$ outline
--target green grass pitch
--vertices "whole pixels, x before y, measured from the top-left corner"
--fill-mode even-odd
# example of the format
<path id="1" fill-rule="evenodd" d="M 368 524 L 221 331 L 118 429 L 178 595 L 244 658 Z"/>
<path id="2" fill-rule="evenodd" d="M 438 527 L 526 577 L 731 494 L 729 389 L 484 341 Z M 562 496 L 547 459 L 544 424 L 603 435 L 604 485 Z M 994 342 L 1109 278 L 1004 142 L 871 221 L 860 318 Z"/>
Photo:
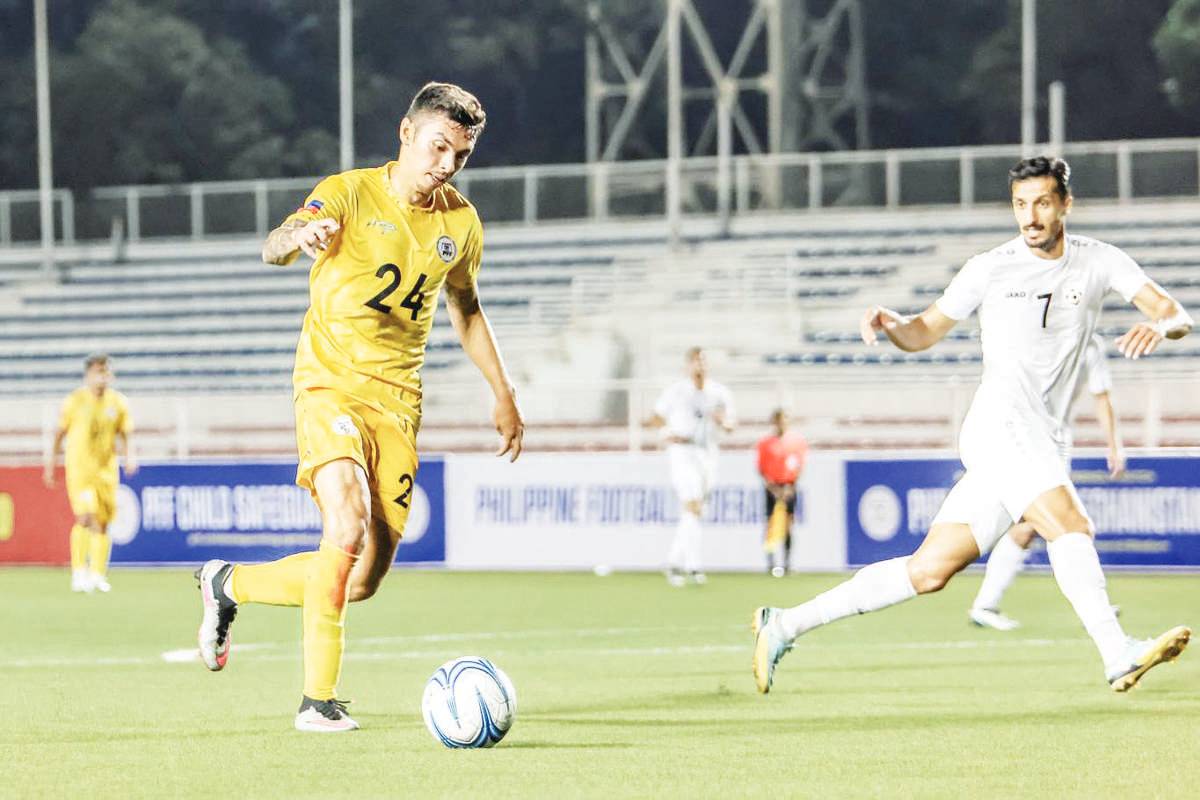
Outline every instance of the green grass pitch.
<path id="1" fill-rule="evenodd" d="M 709 586 L 672 589 L 658 575 L 392 573 L 377 597 L 349 609 L 347 657 L 340 690 L 364 729 L 341 737 L 297 733 L 290 728 L 301 685 L 298 609 L 243 607 L 234 628 L 235 649 L 226 671 L 211 675 L 198 662 L 168 663 L 161 654 L 193 646 L 200 605 L 190 572 L 114 570 L 111 595 L 72 595 L 65 570 L 0 569 L 0 619 L 5 638 L 0 657 L 0 797 L 419 797 L 1194 797 L 1200 772 L 1200 648 L 1150 672 L 1136 691 L 1122 696 L 1109 691 L 1093 647 L 1048 575 L 1025 575 L 1012 588 L 1006 610 L 1026 624 L 1008 634 L 970 628 L 964 614 L 980 578 L 963 575 L 939 595 L 831 626 L 803 638 L 781 664 L 772 695 L 756 695 L 751 677 L 749 620 L 756 604 L 792 605 L 837 582 L 841 576 L 713 575 Z M 516 726 L 494 751 L 448 751 L 433 741 L 420 719 L 419 702 L 425 680 L 443 660 L 466 654 L 487 655 L 511 676 L 519 696 Z M 1200 577 L 1110 575 L 1110 590 L 1129 632 L 1145 636 L 1179 623 L 1200 624 Z"/>

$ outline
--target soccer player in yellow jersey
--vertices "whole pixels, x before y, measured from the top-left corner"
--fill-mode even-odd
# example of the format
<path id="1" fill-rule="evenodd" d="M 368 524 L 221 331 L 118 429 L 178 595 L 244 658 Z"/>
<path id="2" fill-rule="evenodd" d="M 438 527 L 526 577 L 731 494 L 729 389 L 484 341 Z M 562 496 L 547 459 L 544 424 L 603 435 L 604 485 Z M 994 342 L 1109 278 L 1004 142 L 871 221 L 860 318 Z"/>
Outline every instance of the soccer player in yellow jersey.
<path id="1" fill-rule="evenodd" d="M 323 533 L 319 548 L 262 565 L 234 565 L 216 559 L 197 571 L 205 610 L 198 637 L 202 657 L 210 671 L 223 669 L 230 654 L 229 628 L 240 605 L 248 602 L 303 607 L 304 690 L 294 727 L 302 731 L 337 732 L 358 728 L 335 693 L 341 667 L 346 603 L 372 597 L 391 564 L 406 523 L 417 464 L 415 441 L 421 414 L 421 370 L 439 293 L 446 286 L 449 315 L 463 347 L 490 385 L 495 397 L 494 422 L 502 440 L 497 454 L 515 460 L 521 451 L 524 426 L 512 386 L 475 287 L 482 254 L 482 227 L 474 207 L 448 183 L 466 165 L 487 117 L 477 99 L 458 86 L 430 82 L 417 93 L 399 127 L 400 150 L 396 160 L 379 167 L 347 171 L 322 180 L 300 208 L 267 237 L 262 259 L 275 264 L 290 264 L 301 251 L 315 259 L 310 275 L 310 303 L 298 344 L 294 374 L 296 423 L 299 457 L 297 483 L 311 491 L 322 513 Z"/>
<path id="2" fill-rule="evenodd" d="M 112 545 L 106 529 L 115 515 L 118 480 L 117 445 L 119 440 L 124 451 L 126 475 L 133 475 L 137 469 L 131 438 L 132 425 L 126 398 L 110 387 L 113 377 L 107 355 L 92 355 L 85 360 L 84 385 L 67 396 L 62 406 L 57 431 L 44 465 L 44 482 L 49 487 L 55 486 L 55 466 L 59 450 L 66 438 L 65 474 L 69 501 L 76 521 L 70 532 L 70 551 L 72 571 L 71 589 L 76 592 L 111 591 L 106 572 Z"/>

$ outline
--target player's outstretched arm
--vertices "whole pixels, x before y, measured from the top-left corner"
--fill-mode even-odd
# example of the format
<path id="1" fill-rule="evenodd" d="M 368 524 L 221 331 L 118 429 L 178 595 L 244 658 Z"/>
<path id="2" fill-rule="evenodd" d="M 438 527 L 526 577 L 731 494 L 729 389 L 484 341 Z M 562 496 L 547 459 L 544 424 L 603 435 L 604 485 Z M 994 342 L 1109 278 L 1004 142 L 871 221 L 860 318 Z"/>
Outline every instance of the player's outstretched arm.
<path id="1" fill-rule="evenodd" d="M 265 263 L 283 265 L 290 264 L 301 251 L 315 260 L 330 244 L 334 236 L 340 229 L 339 223 L 334 219 L 323 218 L 306 222 L 299 220 L 286 221 L 270 233 L 264 243 L 262 251 L 262 258 Z"/>
<path id="2" fill-rule="evenodd" d="M 878 344 L 878 333 L 882 331 L 899 349 L 909 352 L 925 350 L 942 339 L 953 328 L 957 321 L 941 312 L 934 303 L 919 315 L 906 317 L 881 306 L 873 306 L 865 312 L 860 322 L 860 333 L 864 342 L 873 346 Z"/>
<path id="3" fill-rule="evenodd" d="M 496 403 L 493 418 L 502 441 L 496 455 L 510 455 L 510 461 L 515 461 L 521 453 L 524 428 L 523 418 L 516 401 L 514 388 L 500 355 L 493 330 L 481 307 L 475 282 L 463 287 L 456 287 L 446 284 L 447 307 L 452 324 L 459 337 L 464 350 L 479 369 L 492 389 Z"/>
<path id="4" fill-rule="evenodd" d="M 1117 348 L 1126 358 L 1135 359 L 1153 352 L 1163 339 L 1181 339 L 1189 333 L 1194 324 L 1192 319 L 1179 303 L 1154 282 L 1147 282 L 1133 297 L 1132 302 L 1150 321 L 1137 323 L 1115 341 Z"/>

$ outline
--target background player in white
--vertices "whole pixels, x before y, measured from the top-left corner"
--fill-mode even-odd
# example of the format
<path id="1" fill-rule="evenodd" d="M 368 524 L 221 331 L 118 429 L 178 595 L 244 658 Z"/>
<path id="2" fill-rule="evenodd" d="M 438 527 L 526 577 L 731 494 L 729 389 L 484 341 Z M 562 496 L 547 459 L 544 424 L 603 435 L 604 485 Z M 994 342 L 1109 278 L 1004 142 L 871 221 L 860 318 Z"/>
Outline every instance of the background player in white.
<path id="1" fill-rule="evenodd" d="M 1023 569 L 1029 554 L 1029 549 L 1036 532 L 1030 523 L 1022 521 L 1013 526 L 996 544 L 987 561 L 984 578 L 969 613 L 969 618 L 975 625 L 1006 631 L 1018 628 L 1020 623 L 999 611 L 1002 597 L 1015 578 Z M 1110 395 L 1112 387 L 1111 377 L 1105 361 L 1104 345 L 1098 334 L 1093 336 L 1085 353 L 1085 365 L 1077 387 L 1076 398 L 1086 389 L 1094 400 L 1096 414 L 1104 431 L 1107 445 L 1107 461 L 1110 477 L 1117 478 L 1124 472 L 1126 460 Z M 1070 450 L 1071 432 L 1068 427 L 1065 432 Z M 1066 467 L 1070 471 L 1070 457 L 1068 452 Z"/>
<path id="2" fill-rule="evenodd" d="M 775 667 L 800 634 L 847 616 L 879 610 L 921 594 L 938 591 L 958 572 L 988 550 L 1015 521 L 1025 518 L 1045 540 L 1055 578 L 1100 652 L 1108 682 L 1115 691 L 1129 690 L 1149 668 L 1180 655 L 1191 633 L 1181 625 L 1149 641 L 1127 637 L 1112 609 L 1093 539 L 1094 530 L 1064 466 L 1066 419 L 1087 344 L 1096 328 L 1105 295 L 1115 290 L 1150 320 L 1137 323 L 1116 341 L 1119 352 L 1132 360 L 1151 353 L 1164 338 L 1179 339 L 1190 331 L 1193 321 L 1175 300 L 1146 277 L 1140 266 L 1119 249 L 1090 238 L 1065 234 L 1065 218 L 1071 206 L 1068 165 L 1060 159 L 1039 157 L 1022 160 L 1009 173 L 1011 204 L 1021 235 L 967 262 L 934 305 L 912 318 L 875 305 L 864 314 L 860 326 L 864 341 L 874 344 L 880 331 L 905 352 L 924 350 L 942 339 L 954 325 L 979 307 L 984 366 L 982 379 L 960 433 L 959 452 L 967 471 L 951 491 L 915 554 L 868 565 L 842 584 L 793 609 L 756 609 L 753 672 L 759 692 L 770 691 Z"/>
<path id="3" fill-rule="evenodd" d="M 653 427 L 664 427 L 673 485 L 681 504 L 679 520 L 667 560 L 667 579 L 674 586 L 683 586 L 687 575 L 700 585 L 706 582 L 701 560 L 701 518 L 704 504 L 715 480 L 718 455 L 718 428 L 730 433 L 735 427 L 735 413 L 732 396 L 727 387 L 708 378 L 707 362 L 702 348 L 692 347 L 686 353 L 688 377 L 668 387 L 656 401 L 653 414 L 646 424 Z"/>

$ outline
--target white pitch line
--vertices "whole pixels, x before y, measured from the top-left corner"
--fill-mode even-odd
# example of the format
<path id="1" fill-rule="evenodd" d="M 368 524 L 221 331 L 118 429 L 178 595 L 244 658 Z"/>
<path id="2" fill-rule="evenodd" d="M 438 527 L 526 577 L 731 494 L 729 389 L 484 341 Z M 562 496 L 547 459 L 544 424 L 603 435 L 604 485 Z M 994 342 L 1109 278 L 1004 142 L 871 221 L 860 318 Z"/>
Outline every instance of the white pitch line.
<path id="1" fill-rule="evenodd" d="M 908 642 L 815 642 L 804 645 L 803 650 L 810 652 L 862 649 L 899 651 L 924 650 L 967 650 L 1040 648 L 1064 645 L 1073 646 L 1089 641 L 1082 638 L 1064 639 L 1026 638 L 1022 639 L 996 639 Z M 745 643 L 711 643 L 671 646 L 625 647 L 565 647 L 536 651 L 536 656 L 561 655 L 604 657 L 639 656 L 674 656 L 750 652 L 749 636 Z M 61 667 L 131 666 L 170 663 L 189 663 L 200 658 L 197 649 L 186 648 L 166 651 L 157 656 L 24 658 L 0 661 L 0 669 Z M 261 642 L 235 645 L 233 649 L 239 661 L 289 661 L 299 658 L 298 642 Z M 424 659 L 437 660 L 446 656 L 445 650 L 425 650 L 347 652 L 346 659 L 353 661 L 382 661 Z M 546 631 L 513 632 L 506 637 L 499 634 L 454 634 L 432 639 L 425 637 L 378 637 L 370 642 L 379 643 L 397 641 L 463 641 L 482 638 L 490 640 L 524 638 L 528 635 L 549 635 Z M 512 651 L 500 649 L 490 651 L 490 656 L 528 656 L 529 651 Z M 635 632 L 651 632 L 656 629 L 636 628 L 632 629 L 588 629 L 593 633 L 602 630 L 619 630 Z"/>
<path id="2" fill-rule="evenodd" d="M 354 645 L 402 644 L 410 642 L 441 642 L 531 638 L 579 638 L 661 633 L 696 632 L 712 632 L 734 630 L 747 630 L 746 626 L 706 626 L 664 626 L 552 629 L 534 629 L 515 631 L 481 632 L 372 637 L 352 639 Z"/>
<path id="3" fill-rule="evenodd" d="M 186 663 L 200 659 L 200 654 L 198 648 L 185 648 L 165 651 L 159 655 L 161 660 L 168 663 Z M 282 643 L 263 642 L 265 643 L 250 643 L 233 645 L 232 649 L 236 652 L 242 652 L 250 650 L 267 650 L 285 646 Z M 1 661 L 0 666 L 4 665 Z"/>

